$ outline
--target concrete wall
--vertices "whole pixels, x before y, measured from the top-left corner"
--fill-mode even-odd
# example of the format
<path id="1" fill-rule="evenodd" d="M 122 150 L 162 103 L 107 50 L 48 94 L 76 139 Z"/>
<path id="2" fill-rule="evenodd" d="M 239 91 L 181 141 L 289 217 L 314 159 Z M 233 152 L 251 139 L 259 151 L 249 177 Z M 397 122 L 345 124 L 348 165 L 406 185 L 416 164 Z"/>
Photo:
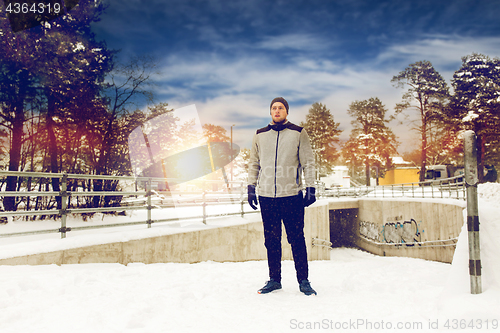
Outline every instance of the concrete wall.
<path id="1" fill-rule="evenodd" d="M 359 222 L 357 228 L 358 235 L 356 245 L 370 252 L 378 255 L 411 257 L 450 263 L 453 258 L 457 240 L 464 222 L 463 212 L 465 205 L 465 201 L 449 201 L 433 200 L 433 202 L 416 199 L 387 199 L 383 200 L 369 199 L 359 199 Z"/>
<path id="2" fill-rule="evenodd" d="M 352 225 L 340 225 L 353 235 L 343 235 L 360 248 L 378 255 L 412 257 L 451 263 L 458 235 L 464 222 L 463 211 L 465 205 L 464 201 L 452 200 L 445 201 L 439 200 L 427 201 L 419 199 L 364 199 L 334 199 L 330 201 L 322 201 L 306 209 L 304 230 L 309 260 L 328 260 L 330 256 L 329 247 L 313 245 L 313 239 L 317 239 L 316 244 L 323 245 L 330 240 L 330 223 L 331 211 L 340 210 L 356 210 L 357 218 L 345 219 L 341 222 L 352 221 Z M 211 228 L 188 232 L 171 234 L 157 237 L 56 251 L 0 260 L 0 264 L 8 265 L 27 264 L 31 265 L 46 264 L 112 263 L 128 264 L 132 262 L 153 263 L 173 262 L 184 263 L 192 263 L 210 260 L 219 262 L 232 261 L 263 260 L 267 258 L 261 221 L 246 224 Z M 283 229 L 283 259 L 292 260 L 292 254 Z"/>
<path id="3" fill-rule="evenodd" d="M 265 248 L 262 222 L 253 222 L 246 224 L 211 228 L 188 232 L 171 234 L 163 236 L 77 248 L 0 260 L 0 264 L 7 265 L 77 264 L 84 263 L 116 263 L 127 264 L 132 262 L 153 263 L 173 262 L 178 263 L 192 263 L 211 260 L 220 262 L 231 261 L 263 260 L 268 258 Z M 313 246 L 313 237 L 329 241 L 328 212 L 328 203 L 325 202 L 306 208 L 304 230 L 309 260 L 328 260 L 330 256 L 330 249 L 322 246 Z M 283 250 L 283 259 L 292 260 L 291 248 L 286 239 L 286 235 L 283 230 L 282 240 Z"/>

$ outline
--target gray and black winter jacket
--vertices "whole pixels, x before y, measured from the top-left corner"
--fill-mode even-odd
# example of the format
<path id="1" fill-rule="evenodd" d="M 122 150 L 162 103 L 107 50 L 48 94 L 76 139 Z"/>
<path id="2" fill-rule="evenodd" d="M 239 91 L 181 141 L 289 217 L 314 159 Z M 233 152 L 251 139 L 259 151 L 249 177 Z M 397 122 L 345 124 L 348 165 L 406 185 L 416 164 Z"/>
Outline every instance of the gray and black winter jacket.
<path id="1" fill-rule="evenodd" d="M 315 175 L 314 155 L 313 154 L 308 134 L 304 128 L 291 123 L 287 121 L 284 125 L 269 125 L 256 131 L 252 144 L 249 163 L 249 185 L 256 185 L 259 196 L 270 197 L 280 197 L 295 196 L 302 187 L 302 172 L 304 173 L 305 187 L 314 187 Z"/>

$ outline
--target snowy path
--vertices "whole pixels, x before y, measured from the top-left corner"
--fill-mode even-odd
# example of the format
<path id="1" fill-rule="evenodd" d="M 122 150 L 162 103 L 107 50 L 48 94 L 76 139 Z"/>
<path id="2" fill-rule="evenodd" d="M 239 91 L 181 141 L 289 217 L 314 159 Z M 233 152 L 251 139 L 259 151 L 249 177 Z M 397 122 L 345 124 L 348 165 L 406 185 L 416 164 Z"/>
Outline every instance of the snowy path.
<path id="1" fill-rule="evenodd" d="M 298 291 L 294 275 L 293 261 L 285 261 L 283 267 L 283 290 L 266 296 L 255 293 L 265 282 L 268 267 L 265 261 L 238 263 L 163 264 L 143 265 L 96 264 L 57 266 L 0 266 L 0 328 L 1 332 L 175 332 L 282 332 L 307 330 L 308 324 L 320 331 L 332 331 L 344 327 L 344 331 L 359 331 L 385 327 L 397 331 L 398 325 L 404 325 L 402 331 L 428 331 L 429 324 L 439 320 L 441 331 L 450 331 L 443 327 L 445 320 L 462 318 L 442 318 L 443 314 L 460 313 L 468 320 L 487 320 L 500 319 L 498 292 L 494 293 L 497 302 L 486 293 L 481 298 L 487 302 L 482 309 L 472 309 L 466 304 L 447 304 L 440 310 L 441 293 L 447 281 L 452 265 L 415 259 L 379 257 L 353 249 L 337 249 L 332 252 L 332 260 L 311 262 L 310 278 L 319 295 L 306 297 Z M 461 301 L 468 302 L 475 296 L 464 294 Z"/>
<path id="2" fill-rule="evenodd" d="M 135 264 L 127 266 L 104 264 L 26 267 L 0 267 L 0 331 L 5 332 L 149 332 L 283 332 L 307 322 L 344 321 L 363 319 L 375 321 L 419 321 L 427 325 L 429 319 L 435 318 L 437 296 L 443 287 L 450 265 L 411 259 L 377 257 L 353 249 L 339 249 L 334 251 L 332 261 L 312 262 L 310 279 L 319 293 L 318 297 L 306 297 L 298 291 L 292 261 L 283 262 L 283 290 L 269 295 L 259 295 L 255 292 L 264 284 L 267 273 L 266 261 L 239 263 L 162 264 L 150 265 Z"/>

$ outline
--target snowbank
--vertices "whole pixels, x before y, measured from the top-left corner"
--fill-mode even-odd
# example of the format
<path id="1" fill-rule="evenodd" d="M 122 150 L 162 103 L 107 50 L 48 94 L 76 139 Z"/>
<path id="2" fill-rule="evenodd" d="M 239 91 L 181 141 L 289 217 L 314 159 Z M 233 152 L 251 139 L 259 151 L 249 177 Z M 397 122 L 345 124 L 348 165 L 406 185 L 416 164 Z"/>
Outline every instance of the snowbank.
<path id="1" fill-rule="evenodd" d="M 451 269 L 439 303 L 439 307 L 443 314 L 457 318 L 473 317 L 478 318 L 482 317 L 499 318 L 500 290 L 500 183 L 487 183 L 479 185 L 478 190 L 479 206 L 480 240 L 482 272 L 482 286 L 483 294 L 473 296 L 470 292 L 470 280 L 468 263 L 469 257 L 467 224 L 463 226 L 457 245 Z M 468 213 L 464 211 L 464 219 Z"/>

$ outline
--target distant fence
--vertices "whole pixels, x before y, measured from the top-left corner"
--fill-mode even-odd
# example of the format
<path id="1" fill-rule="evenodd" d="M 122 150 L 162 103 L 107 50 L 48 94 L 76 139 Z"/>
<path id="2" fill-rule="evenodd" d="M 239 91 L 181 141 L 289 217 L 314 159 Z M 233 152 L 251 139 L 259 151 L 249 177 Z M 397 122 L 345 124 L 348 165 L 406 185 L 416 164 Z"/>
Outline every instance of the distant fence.
<path id="1" fill-rule="evenodd" d="M 61 219 L 60 228 L 56 229 L 0 234 L 0 237 L 4 237 L 50 233 L 61 233 L 61 238 L 65 238 L 68 231 L 78 230 L 147 224 L 149 229 L 153 223 L 175 223 L 180 220 L 193 219 L 202 219 L 204 224 L 209 217 L 221 216 L 218 214 L 207 214 L 206 207 L 210 205 L 240 205 L 240 210 L 236 213 L 228 213 L 223 215 L 245 215 L 244 204 L 246 200 L 246 191 L 241 181 L 226 183 L 218 180 L 204 180 L 199 182 L 206 185 L 228 183 L 229 189 L 226 193 L 213 193 L 207 190 L 199 191 L 174 191 L 162 192 L 166 197 L 162 202 L 153 204 L 153 198 L 158 196 L 159 192 L 153 190 L 153 187 L 166 182 L 173 182 L 178 180 L 163 178 L 97 175 L 90 175 L 59 173 L 0 171 L 0 176 L 4 176 L 43 178 L 52 179 L 57 177 L 60 181 L 60 191 L 36 191 L 26 187 L 21 191 L 5 191 L 1 192 L 1 197 L 46 197 L 60 198 L 61 203 L 59 208 L 40 210 L 34 210 L 28 205 L 25 210 L 9 211 L 0 211 L 0 218 L 11 216 L 54 216 Z M 133 210 L 147 210 L 147 218 L 141 221 L 77 227 L 67 227 L 67 218 L 69 214 L 81 214 L 131 211 Z M 68 179 L 106 181 L 104 180 L 121 181 L 127 181 L 135 183 L 135 191 L 68 191 Z M 73 198 L 84 197 L 96 197 L 108 197 L 136 198 L 143 196 L 144 200 L 130 204 L 125 200 L 121 200 L 120 206 L 104 207 L 74 208 Z M 153 209 L 162 208 L 191 207 L 189 206 L 203 206 L 203 212 L 201 216 L 180 217 L 163 219 L 152 219 L 151 214 Z M 174 197 L 181 193 L 184 197 Z"/>
<path id="2" fill-rule="evenodd" d="M 449 198 L 462 200 L 466 200 L 466 188 L 463 176 L 457 176 L 439 180 L 430 180 L 422 182 L 418 182 L 399 184 L 371 186 L 358 186 L 347 188 L 338 187 L 330 189 L 326 189 L 322 192 L 322 196 L 327 197 L 359 197 L 363 196 L 367 197 L 388 198 L 406 197 L 417 198 Z"/>
<path id="3" fill-rule="evenodd" d="M 222 215 L 241 215 L 258 212 L 252 210 L 245 212 L 244 205 L 247 201 L 246 185 L 242 182 L 225 182 L 218 180 L 201 180 L 203 190 L 210 184 L 225 184 L 229 188 L 224 192 L 214 192 L 206 190 L 194 191 L 174 191 L 162 192 L 167 198 L 161 202 L 153 204 L 153 199 L 158 197 L 159 193 L 152 188 L 166 182 L 174 182 L 179 180 L 164 178 L 76 174 L 8 171 L 0 171 L 0 177 L 40 178 L 51 179 L 56 178 L 60 180 L 60 191 L 49 191 L 33 190 L 29 187 L 21 188 L 21 191 L 5 191 L 1 192 L 1 197 L 36 198 L 60 198 L 60 205 L 51 209 L 34 210 L 29 204 L 22 206 L 25 210 L 9 211 L 0 211 L 0 219 L 12 216 L 50 216 L 60 218 L 60 228 L 52 229 L 0 234 L 0 238 L 5 237 L 52 233 L 60 233 L 62 238 L 66 238 L 66 233 L 70 231 L 147 224 L 149 229 L 153 223 L 176 223 L 182 220 L 201 219 L 205 224 L 208 218 L 220 216 L 222 214 L 207 214 L 206 206 L 219 205 L 239 205 L 239 212 L 226 213 Z M 444 180 L 381 186 L 365 186 L 346 188 L 327 189 L 318 185 L 318 196 L 331 198 L 368 196 L 373 197 L 453 198 L 465 200 L 466 192 L 463 177 L 452 177 Z M 147 215 L 145 220 L 131 222 L 72 227 L 67 227 L 67 218 L 69 214 L 81 214 L 132 211 L 135 210 L 147 210 Z M 75 180 L 100 181 L 127 181 L 135 184 L 135 191 L 68 191 L 68 183 L 70 179 Z M 200 216 L 179 217 L 162 219 L 152 219 L 152 209 L 161 208 L 196 207 L 202 206 L 203 211 Z M 109 207 L 95 207 L 75 208 L 75 201 L 80 197 L 121 197 L 120 204 Z M 135 205 L 125 199 L 144 197 L 142 200 L 135 200 Z"/>

